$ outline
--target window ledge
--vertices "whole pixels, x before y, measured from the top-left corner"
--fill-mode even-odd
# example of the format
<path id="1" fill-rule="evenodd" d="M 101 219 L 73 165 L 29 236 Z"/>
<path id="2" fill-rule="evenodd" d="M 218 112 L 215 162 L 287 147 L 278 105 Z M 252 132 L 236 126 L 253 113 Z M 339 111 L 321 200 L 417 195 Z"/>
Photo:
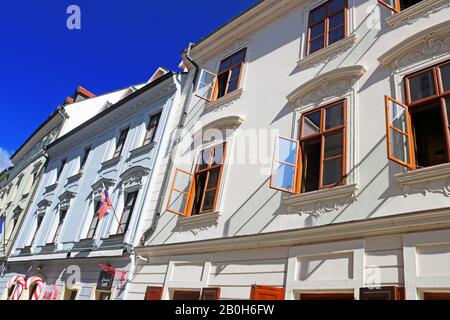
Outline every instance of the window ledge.
<path id="1" fill-rule="evenodd" d="M 450 178 L 450 162 L 445 164 L 439 165 L 407 172 L 405 173 L 396 174 L 395 178 L 398 182 L 404 186 L 406 186 L 423 183 L 427 183 L 438 180 L 444 180 Z"/>
<path id="2" fill-rule="evenodd" d="M 217 226 L 221 213 L 219 212 L 208 213 L 194 216 L 186 217 L 180 216 L 177 222 L 177 227 L 182 230 L 185 229 L 190 231 L 196 234 L 197 233 L 202 230 L 205 230 L 213 226 Z"/>
<path id="3" fill-rule="evenodd" d="M 60 182 L 57 182 L 53 184 L 46 187 L 45 189 L 45 193 L 48 193 L 54 191 L 57 187 L 59 183 Z"/>
<path id="4" fill-rule="evenodd" d="M 77 181 L 82 177 L 83 173 L 81 170 L 80 172 L 72 176 L 67 178 L 67 182 L 66 186 L 67 185 L 71 184 Z"/>
<path id="5" fill-rule="evenodd" d="M 448 5 L 448 0 L 424 0 L 406 9 L 392 15 L 385 20 L 386 24 L 391 27 L 395 27 L 397 25 L 401 23 L 411 23 L 436 11 L 443 7 L 443 6 Z"/>
<path id="6" fill-rule="evenodd" d="M 349 185 L 339 186 L 333 188 L 314 191 L 297 195 L 290 196 L 282 201 L 289 206 L 296 207 L 319 202 L 345 198 L 352 197 L 350 198 L 356 199 L 359 188 L 358 184 L 354 183 Z"/>
<path id="7" fill-rule="evenodd" d="M 345 51 L 351 47 L 356 43 L 357 39 L 355 34 L 352 35 L 333 44 L 327 47 L 306 56 L 302 59 L 297 62 L 297 67 L 302 68 L 312 66 L 330 59 L 342 52 Z"/>
<path id="8" fill-rule="evenodd" d="M 155 142 L 154 140 L 153 142 L 139 147 L 134 149 L 130 151 L 130 156 L 133 157 L 144 154 L 144 153 L 148 152 L 154 148 L 157 144 L 156 140 Z"/>
<path id="9" fill-rule="evenodd" d="M 210 102 L 207 103 L 205 107 L 206 110 L 210 110 L 215 109 L 221 107 L 225 107 L 231 105 L 235 100 L 239 99 L 242 95 L 244 91 L 242 87 L 241 89 L 237 90 L 222 97 L 214 101 Z"/>
<path id="10" fill-rule="evenodd" d="M 101 165 L 102 170 L 106 168 L 110 167 L 117 164 L 122 158 L 122 156 L 118 156 L 118 157 L 113 158 L 109 160 L 103 162 Z"/>

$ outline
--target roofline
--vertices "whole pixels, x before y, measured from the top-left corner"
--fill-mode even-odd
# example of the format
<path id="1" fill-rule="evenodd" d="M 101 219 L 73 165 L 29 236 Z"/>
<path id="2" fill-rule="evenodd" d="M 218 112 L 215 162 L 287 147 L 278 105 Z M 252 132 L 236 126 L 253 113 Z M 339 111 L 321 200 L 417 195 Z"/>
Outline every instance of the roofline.
<path id="1" fill-rule="evenodd" d="M 114 104 L 110 107 L 80 125 L 71 131 L 59 138 L 54 141 L 45 147 L 46 150 L 48 150 L 80 131 L 85 127 L 95 122 L 107 114 L 117 109 L 124 104 L 145 92 L 146 91 L 171 78 L 178 73 L 177 72 L 169 71 L 169 72 L 152 82 L 144 86 L 123 99 Z"/>

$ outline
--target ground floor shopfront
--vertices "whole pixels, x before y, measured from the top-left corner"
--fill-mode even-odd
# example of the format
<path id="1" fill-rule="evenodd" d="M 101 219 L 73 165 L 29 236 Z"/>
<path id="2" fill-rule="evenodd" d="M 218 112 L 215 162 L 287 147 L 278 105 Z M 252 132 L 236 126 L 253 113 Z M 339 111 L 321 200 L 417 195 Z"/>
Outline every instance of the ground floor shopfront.
<path id="1" fill-rule="evenodd" d="M 345 299 L 450 299 L 450 210 L 438 210 L 430 212 L 415 213 L 307 229 L 195 242 L 135 248 L 139 259 L 127 290 L 128 299 L 142 300 L 197 299 Z"/>
<path id="2" fill-rule="evenodd" d="M 105 257 L 52 259 L 48 257 L 39 259 L 36 255 L 32 260 L 28 260 L 24 257 L 13 259 L 15 261 L 8 261 L 0 278 L 0 300 L 121 300 L 125 298 L 125 290 L 131 261 L 129 256 L 106 258 Z"/>

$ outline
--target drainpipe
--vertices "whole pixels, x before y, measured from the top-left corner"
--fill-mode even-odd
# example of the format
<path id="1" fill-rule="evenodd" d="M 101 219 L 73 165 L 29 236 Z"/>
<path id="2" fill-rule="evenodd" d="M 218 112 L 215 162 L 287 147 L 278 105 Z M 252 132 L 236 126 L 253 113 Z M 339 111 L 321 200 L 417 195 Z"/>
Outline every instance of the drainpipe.
<path id="1" fill-rule="evenodd" d="M 170 174 L 173 168 L 173 159 L 177 152 L 178 146 L 181 139 L 181 132 L 184 127 L 188 109 L 193 92 L 193 91 L 189 85 L 185 101 L 184 103 L 182 115 L 178 126 L 177 135 L 171 153 L 169 157 L 168 166 L 163 181 L 162 186 L 160 190 L 166 191 L 168 186 Z M 153 219 L 152 224 L 144 233 L 141 239 L 141 245 L 145 245 L 145 243 L 153 234 L 156 231 L 161 214 L 162 211 L 163 201 L 165 197 L 159 196 L 156 206 L 156 214 Z M 192 88 L 194 88 L 199 74 L 200 68 L 198 64 L 194 61 L 190 55 L 191 50 L 194 44 L 190 42 L 188 47 L 182 54 L 183 58 L 187 59 L 188 62 L 194 66 L 195 70 L 194 75 L 192 81 Z"/>

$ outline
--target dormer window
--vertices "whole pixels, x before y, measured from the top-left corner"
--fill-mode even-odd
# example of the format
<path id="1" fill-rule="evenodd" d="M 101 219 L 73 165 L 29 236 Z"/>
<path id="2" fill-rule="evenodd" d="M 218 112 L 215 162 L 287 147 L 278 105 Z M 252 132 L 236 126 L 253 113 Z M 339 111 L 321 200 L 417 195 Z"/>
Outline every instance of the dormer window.
<path id="1" fill-rule="evenodd" d="M 385 6 L 396 13 L 397 13 L 410 7 L 418 3 L 424 1 L 422 0 L 378 0 L 378 2 Z"/>
<path id="2" fill-rule="evenodd" d="M 204 69 L 202 70 L 196 93 L 197 97 L 211 102 L 216 100 L 241 88 L 243 69 L 245 61 L 247 49 L 246 48 L 237 52 L 221 61 L 218 72 L 217 74 L 211 72 Z"/>

